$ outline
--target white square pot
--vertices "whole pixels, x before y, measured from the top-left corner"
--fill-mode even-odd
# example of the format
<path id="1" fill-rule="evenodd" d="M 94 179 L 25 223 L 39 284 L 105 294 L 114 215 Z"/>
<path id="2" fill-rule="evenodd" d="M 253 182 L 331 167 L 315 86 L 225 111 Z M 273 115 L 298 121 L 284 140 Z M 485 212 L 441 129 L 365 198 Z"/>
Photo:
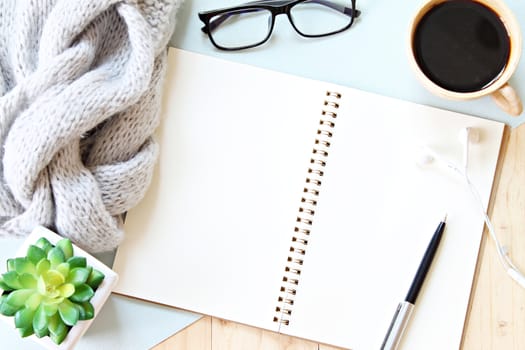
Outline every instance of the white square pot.
<path id="1" fill-rule="evenodd" d="M 94 308 L 94 318 L 87 320 L 79 320 L 77 324 L 70 329 L 66 337 L 60 345 L 53 342 L 48 336 L 39 338 L 34 335 L 27 337 L 39 343 L 47 349 L 62 350 L 72 350 L 89 327 L 94 319 L 98 314 L 118 281 L 118 276 L 115 272 L 91 255 L 80 248 L 73 244 L 74 252 L 75 256 L 85 257 L 87 261 L 87 265 L 91 266 L 104 274 L 105 278 L 95 291 L 95 293 L 90 301 Z M 33 244 L 41 237 L 45 238 L 54 245 L 63 238 L 55 233 L 41 226 L 37 226 L 27 238 L 12 258 L 25 256 L 29 245 Z M 14 317 L 8 317 L 0 314 L 0 319 L 7 323 L 14 331 L 18 333 L 14 323 Z M 0 274 L 5 273 L 6 262 L 0 262 Z M 4 292 L 0 287 L 0 295 Z"/>

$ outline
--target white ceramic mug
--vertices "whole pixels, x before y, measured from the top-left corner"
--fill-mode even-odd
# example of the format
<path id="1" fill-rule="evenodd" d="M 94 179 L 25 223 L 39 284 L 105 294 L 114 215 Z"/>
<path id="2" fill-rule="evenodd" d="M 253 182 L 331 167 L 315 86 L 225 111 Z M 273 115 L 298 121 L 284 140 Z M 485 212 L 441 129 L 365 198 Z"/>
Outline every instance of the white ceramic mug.
<path id="1" fill-rule="evenodd" d="M 488 95 L 491 95 L 498 106 L 511 115 L 516 116 L 522 113 L 523 107 L 520 99 L 517 93 L 507 82 L 515 71 L 519 61 L 522 49 L 522 37 L 518 22 L 513 14 L 507 6 L 501 0 L 467 0 L 469 1 L 476 2 L 489 8 L 494 14 L 498 16 L 507 33 L 510 44 L 510 50 L 506 64 L 502 71 L 486 86 L 478 90 L 470 92 L 459 92 L 448 89 L 438 85 L 425 74 L 417 61 L 414 46 L 414 36 L 422 18 L 432 9 L 441 4 L 452 1 L 466 1 L 464 0 L 427 0 L 419 9 L 410 24 L 409 41 L 409 61 L 417 77 L 428 90 L 437 95 L 446 98 L 457 100 L 465 100 L 477 98 Z"/>

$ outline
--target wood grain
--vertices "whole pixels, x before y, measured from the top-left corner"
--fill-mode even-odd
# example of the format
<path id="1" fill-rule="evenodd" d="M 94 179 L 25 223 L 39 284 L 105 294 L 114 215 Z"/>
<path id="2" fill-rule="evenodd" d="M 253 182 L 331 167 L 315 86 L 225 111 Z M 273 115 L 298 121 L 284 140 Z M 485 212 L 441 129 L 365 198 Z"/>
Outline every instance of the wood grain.
<path id="1" fill-rule="evenodd" d="M 478 350 L 495 349 L 516 350 L 525 348 L 525 290 L 509 278 L 499 262 L 493 243 L 485 231 L 484 240 L 480 253 L 477 278 L 474 284 L 470 311 L 467 318 L 463 342 L 463 349 L 474 349 Z M 508 247 L 510 256 L 516 266 L 523 271 L 525 267 L 525 124 L 514 130 L 506 129 L 491 203 L 492 209 L 491 219 L 502 244 Z"/>
<path id="2" fill-rule="evenodd" d="M 488 237 L 485 231 L 477 268 L 477 276 L 474 282 L 469 311 L 467 315 L 462 344 L 462 350 L 517 350 L 525 349 L 525 291 L 509 278 L 498 261 L 493 244 Z M 491 218 L 501 241 L 509 247 L 510 256 L 519 268 L 525 269 L 525 125 L 515 129 L 506 128 L 491 200 Z M 153 350 L 299 350 L 338 350 L 336 348 L 210 317 L 204 317 L 199 321 L 153 348 Z"/>
<path id="3" fill-rule="evenodd" d="M 157 350 L 180 350 L 184 349 L 199 350 L 257 350 L 261 349 L 270 350 L 274 349 L 285 350 L 338 350 L 339 348 L 323 345 L 309 341 L 288 336 L 265 330 L 236 323 L 227 321 L 221 319 L 205 316 L 194 324 L 166 340 L 152 349 Z M 204 339 L 208 341 L 201 341 Z"/>
<path id="4" fill-rule="evenodd" d="M 194 350 L 212 350 L 212 317 L 205 316 L 186 328 L 151 349 L 160 350 L 185 350 L 189 349 Z"/>

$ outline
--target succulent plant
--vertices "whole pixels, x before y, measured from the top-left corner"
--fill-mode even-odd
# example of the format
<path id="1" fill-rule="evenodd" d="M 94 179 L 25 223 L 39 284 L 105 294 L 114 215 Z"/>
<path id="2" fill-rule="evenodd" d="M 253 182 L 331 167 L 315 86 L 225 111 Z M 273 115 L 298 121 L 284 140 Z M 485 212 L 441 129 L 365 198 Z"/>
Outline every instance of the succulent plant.
<path id="1" fill-rule="evenodd" d="M 90 301 L 98 287 L 104 278 L 104 274 L 88 265 L 85 257 L 74 256 L 73 246 L 70 240 L 65 238 L 53 245 L 47 239 L 42 237 L 33 245 L 29 246 L 25 257 L 19 257 L 7 260 L 7 272 L 0 276 L 0 288 L 4 291 L 0 297 L 0 314 L 7 316 L 13 316 L 15 325 L 22 337 L 34 334 L 40 338 L 48 335 L 56 344 L 62 343 L 71 328 L 80 320 L 87 320 L 94 317 L 94 308 Z"/>

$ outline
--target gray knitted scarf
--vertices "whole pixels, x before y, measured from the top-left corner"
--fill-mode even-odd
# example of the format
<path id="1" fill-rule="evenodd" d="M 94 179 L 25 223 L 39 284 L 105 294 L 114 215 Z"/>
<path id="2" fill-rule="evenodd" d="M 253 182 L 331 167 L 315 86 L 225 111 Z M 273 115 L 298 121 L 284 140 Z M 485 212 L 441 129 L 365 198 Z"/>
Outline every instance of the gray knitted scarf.
<path id="1" fill-rule="evenodd" d="M 49 227 L 91 252 L 107 251 L 116 248 L 123 238 L 121 216 L 141 199 L 150 182 L 158 147 L 151 136 L 159 121 L 161 87 L 165 68 L 167 43 L 175 24 L 174 16 L 181 0 L 0 0 L 0 236 L 25 236 L 38 224 Z"/>

